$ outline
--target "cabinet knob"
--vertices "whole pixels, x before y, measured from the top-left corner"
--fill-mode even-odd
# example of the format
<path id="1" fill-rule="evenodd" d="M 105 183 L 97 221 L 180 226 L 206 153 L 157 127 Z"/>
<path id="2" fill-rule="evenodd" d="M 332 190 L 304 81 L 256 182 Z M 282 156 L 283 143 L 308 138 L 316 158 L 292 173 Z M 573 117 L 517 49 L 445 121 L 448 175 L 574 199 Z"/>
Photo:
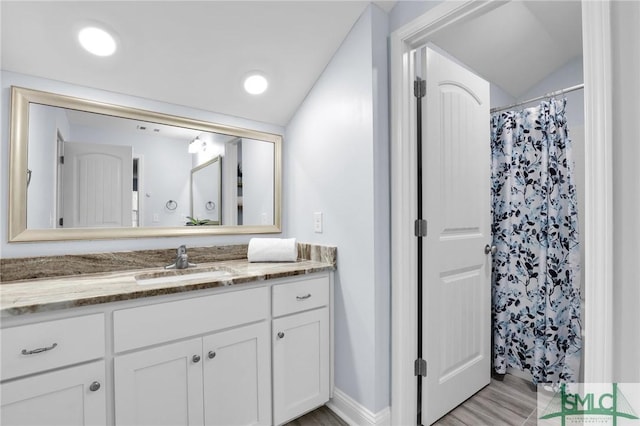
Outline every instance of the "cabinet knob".
<path id="1" fill-rule="evenodd" d="M 101 385 L 98 381 L 93 381 L 89 387 L 90 391 L 92 391 L 94 392 L 100 389 Z"/>
<path id="2" fill-rule="evenodd" d="M 209 351 L 208 354 L 208 358 L 211 359 L 215 358 L 216 354 L 217 353 L 213 351 Z"/>
<path id="3" fill-rule="evenodd" d="M 194 363 L 198 363 L 199 362 L 201 358 L 200 355 L 193 355 L 192 360 Z"/>
<path id="4" fill-rule="evenodd" d="M 277 337 L 281 339 L 284 338 L 285 335 L 284 332 L 278 332 L 277 335 Z"/>

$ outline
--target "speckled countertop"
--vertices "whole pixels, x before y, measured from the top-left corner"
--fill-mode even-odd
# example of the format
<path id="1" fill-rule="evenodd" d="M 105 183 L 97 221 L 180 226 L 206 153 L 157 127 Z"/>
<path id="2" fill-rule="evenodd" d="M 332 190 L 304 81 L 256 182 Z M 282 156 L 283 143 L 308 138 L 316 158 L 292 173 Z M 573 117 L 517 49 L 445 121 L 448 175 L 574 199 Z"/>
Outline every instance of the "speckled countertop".
<path id="1" fill-rule="evenodd" d="M 4 280 L 0 286 L 0 316 L 5 317 L 31 313 L 57 310 L 83 306 L 205 289 L 229 286 L 325 271 L 336 270 L 336 247 L 299 245 L 299 258 L 298 262 L 276 263 L 249 263 L 246 258 L 199 263 L 196 268 L 177 271 L 156 267 L 94 273 L 83 272 L 65 276 L 46 276 L 38 278 L 9 281 Z M 174 275 L 194 276 L 175 282 L 140 285 L 135 278 Z M 198 271 L 224 270 L 222 276 L 214 277 L 198 276 Z M 18 259 L 3 266 L 3 276 L 13 263 L 30 263 L 25 259 Z M 46 258 L 32 258 L 31 263 L 50 263 Z M 135 257 L 137 252 L 130 252 L 127 257 Z M 95 266 L 97 262 L 93 257 L 92 262 Z"/>

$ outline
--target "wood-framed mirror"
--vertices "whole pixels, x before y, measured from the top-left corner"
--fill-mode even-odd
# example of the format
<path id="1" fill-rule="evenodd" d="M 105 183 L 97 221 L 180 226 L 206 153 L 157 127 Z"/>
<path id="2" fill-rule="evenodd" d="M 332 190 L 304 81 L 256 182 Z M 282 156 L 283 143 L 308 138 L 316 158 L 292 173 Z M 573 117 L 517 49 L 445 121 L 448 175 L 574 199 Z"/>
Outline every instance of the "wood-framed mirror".
<path id="1" fill-rule="evenodd" d="M 134 238 L 237 234 L 279 233 L 281 229 L 281 171 L 282 139 L 280 135 L 47 92 L 12 86 L 11 97 L 9 199 L 9 242 Z M 218 201 L 211 200 L 220 216 L 206 226 L 193 226 L 191 171 L 211 162 L 215 158 L 219 170 Z"/>

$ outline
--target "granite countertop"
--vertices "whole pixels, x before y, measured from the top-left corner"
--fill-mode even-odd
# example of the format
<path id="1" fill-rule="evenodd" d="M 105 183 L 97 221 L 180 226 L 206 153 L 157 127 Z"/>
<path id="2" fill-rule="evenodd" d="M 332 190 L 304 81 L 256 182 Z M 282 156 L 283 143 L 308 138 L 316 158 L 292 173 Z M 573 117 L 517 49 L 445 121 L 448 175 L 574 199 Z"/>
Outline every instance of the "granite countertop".
<path id="1" fill-rule="evenodd" d="M 175 255 L 173 250 L 139 251 L 9 259 L 0 259 L 0 317 L 9 317 L 31 313 L 59 310 L 84 306 L 206 289 L 254 283 L 266 280 L 336 270 L 337 247 L 298 243 L 298 262 L 249 263 L 247 259 L 247 245 L 237 245 L 189 248 L 190 260 L 197 263 L 197 267 L 180 270 L 166 270 L 163 266 Z M 136 278 L 151 278 L 178 275 L 193 275 L 189 278 L 182 278 L 177 282 L 139 284 Z M 218 276 L 204 276 L 196 273 L 214 270 L 224 271 Z"/>
<path id="2" fill-rule="evenodd" d="M 161 268 L 154 268 L 120 272 L 112 272 L 8 282 L 3 283 L 0 289 L 0 315 L 3 317 L 105 303 L 205 289 L 238 285 L 285 277 L 301 275 L 317 272 L 335 270 L 335 265 L 331 263 L 309 260 L 285 263 L 250 263 L 245 259 L 214 262 L 206 264 L 198 264 L 196 268 L 174 271 Z M 214 269 L 228 272 L 224 276 L 209 278 L 195 275 L 191 278 L 177 282 L 140 285 L 136 280 L 136 276 L 155 276 L 192 274 Z"/>

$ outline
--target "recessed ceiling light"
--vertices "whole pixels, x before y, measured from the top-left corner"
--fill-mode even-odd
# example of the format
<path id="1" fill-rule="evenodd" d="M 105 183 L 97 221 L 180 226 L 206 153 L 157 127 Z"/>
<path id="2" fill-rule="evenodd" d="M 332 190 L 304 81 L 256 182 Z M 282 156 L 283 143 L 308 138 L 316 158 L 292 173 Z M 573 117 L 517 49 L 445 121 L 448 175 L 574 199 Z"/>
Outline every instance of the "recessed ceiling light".
<path id="1" fill-rule="evenodd" d="M 116 43 L 114 37 L 104 30 L 96 27 L 85 27 L 78 34 L 78 39 L 83 48 L 95 55 L 100 56 L 110 56 L 116 51 Z"/>
<path id="2" fill-rule="evenodd" d="M 258 73 L 252 73 L 247 76 L 244 82 L 244 87 L 247 92 L 254 95 L 260 94 L 266 91 L 268 86 L 268 82 L 266 78 L 262 74 Z"/>

